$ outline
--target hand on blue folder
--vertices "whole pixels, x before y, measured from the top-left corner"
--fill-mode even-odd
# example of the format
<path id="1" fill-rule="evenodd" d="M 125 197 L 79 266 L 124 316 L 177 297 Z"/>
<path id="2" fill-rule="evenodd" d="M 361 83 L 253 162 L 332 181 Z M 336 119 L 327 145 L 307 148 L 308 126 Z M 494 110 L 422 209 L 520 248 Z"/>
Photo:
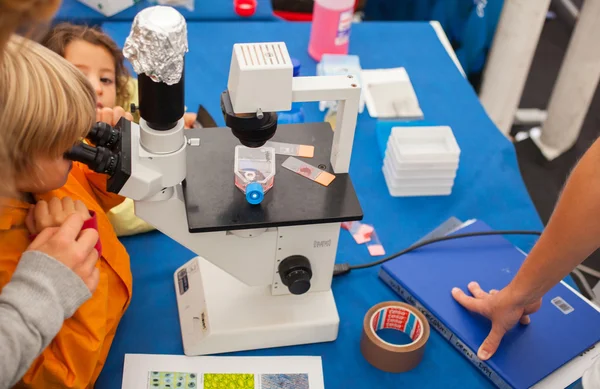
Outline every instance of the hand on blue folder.
<path id="1" fill-rule="evenodd" d="M 530 319 L 528 315 L 533 313 L 540 309 L 541 305 L 541 299 L 533 303 L 527 301 L 519 298 L 510 290 L 510 285 L 499 291 L 491 289 L 488 293 L 481 289 L 480 285 L 476 282 L 472 282 L 467 286 L 473 297 L 467 295 L 459 288 L 452 288 L 452 294 L 455 300 L 468 310 L 475 312 L 491 320 L 492 324 L 491 331 L 480 347 L 477 354 L 478 358 L 482 360 L 488 360 L 497 350 L 504 335 L 519 322 L 525 325 L 530 324 Z"/>

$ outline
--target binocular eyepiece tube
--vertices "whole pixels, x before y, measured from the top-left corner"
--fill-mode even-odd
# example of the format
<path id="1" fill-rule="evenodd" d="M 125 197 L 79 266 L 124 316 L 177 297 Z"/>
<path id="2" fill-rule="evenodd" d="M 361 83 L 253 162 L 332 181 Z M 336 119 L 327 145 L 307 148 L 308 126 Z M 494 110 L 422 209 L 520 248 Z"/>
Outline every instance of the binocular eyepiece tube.
<path id="1" fill-rule="evenodd" d="M 106 174 L 110 176 L 115 174 L 118 165 L 119 155 L 104 147 L 94 147 L 82 142 L 77 144 L 64 154 L 64 157 L 69 160 L 83 163 L 96 172 Z"/>
<path id="2" fill-rule="evenodd" d="M 114 175 L 118 166 L 119 154 L 112 151 L 120 142 L 121 136 L 119 131 L 106 123 L 98 122 L 91 129 L 86 138 L 96 146 L 89 145 L 83 142 L 77 144 L 64 154 L 65 159 L 83 163 L 96 172 L 106 174 L 110 176 Z"/>

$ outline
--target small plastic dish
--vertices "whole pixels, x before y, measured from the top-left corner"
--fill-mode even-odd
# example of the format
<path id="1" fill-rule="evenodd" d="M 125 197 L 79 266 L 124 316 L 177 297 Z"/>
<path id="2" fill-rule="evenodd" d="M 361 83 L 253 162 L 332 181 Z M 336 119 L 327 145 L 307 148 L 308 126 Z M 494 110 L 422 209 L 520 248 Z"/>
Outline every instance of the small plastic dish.
<path id="1" fill-rule="evenodd" d="M 433 127 L 394 127 L 391 134 L 390 141 L 397 145 L 398 157 L 406 160 L 415 161 L 437 161 L 442 162 L 453 161 L 458 161 L 460 156 L 460 149 L 453 134 L 452 129 L 447 126 L 435 126 Z"/>

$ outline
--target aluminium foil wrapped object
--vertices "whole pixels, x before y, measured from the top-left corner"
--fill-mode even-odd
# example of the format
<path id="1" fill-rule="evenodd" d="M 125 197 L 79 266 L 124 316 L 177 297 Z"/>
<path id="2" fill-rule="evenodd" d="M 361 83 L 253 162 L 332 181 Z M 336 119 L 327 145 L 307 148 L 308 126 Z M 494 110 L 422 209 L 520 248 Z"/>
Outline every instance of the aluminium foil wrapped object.
<path id="1" fill-rule="evenodd" d="M 137 74 L 145 74 L 156 82 L 163 82 L 169 85 L 177 84 L 182 77 L 184 66 L 184 57 L 188 49 L 186 20 L 175 8 L 164 6 L 155 6 L 144 9 L 136 15 L 129 35 L 123 49 L 124 56 L 129 60 Z"/>

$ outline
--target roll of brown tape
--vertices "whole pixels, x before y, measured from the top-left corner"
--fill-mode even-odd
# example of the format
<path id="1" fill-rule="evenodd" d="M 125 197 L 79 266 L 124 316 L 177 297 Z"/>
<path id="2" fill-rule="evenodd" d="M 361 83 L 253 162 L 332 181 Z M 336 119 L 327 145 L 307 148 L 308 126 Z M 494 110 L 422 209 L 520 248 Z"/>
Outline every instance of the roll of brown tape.
<path id="1" fill-rule="evenodd" d="M 421 362 L 430 333 L 430 328 L 425 316 L 414 307 L 404 303 L 391 301 L 377 304 L 368 311 L 364 319 L 361 343 L 361 351 L 366 360 L 375 367 L 381 370 L 394 373 L 405 372 L 414 368 Z M 398 345 L 387 342 L 380 338 L 376 332 L 381 329 L 394 329 L 406 333 L 413 341 L 408 344 Z"/>

